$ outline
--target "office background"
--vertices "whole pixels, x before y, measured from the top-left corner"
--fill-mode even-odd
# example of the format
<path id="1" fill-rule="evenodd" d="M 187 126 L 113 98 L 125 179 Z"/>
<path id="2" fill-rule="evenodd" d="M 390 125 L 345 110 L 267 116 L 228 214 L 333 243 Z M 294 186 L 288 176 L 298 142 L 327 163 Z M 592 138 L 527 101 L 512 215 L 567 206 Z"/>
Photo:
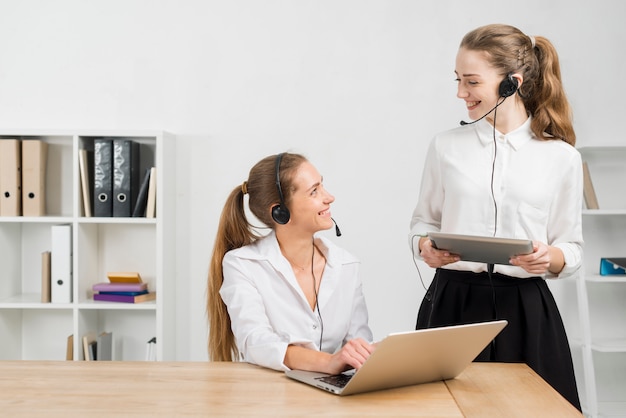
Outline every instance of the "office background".
<path id="1" fill-rule="evenodd" d="M 626 3 L 616 0 L 581 1 L 551 0 L 504 1 L 336 0 L 198 0 L 18 1 L 0 0 L 0 129 L 85 129 L 166 130 L 177 135 L 177 195 L 158 197 L 177 200 L 177 325 L 178 360 L 207 360 L 205 305 L 206 275 L 219 215 L 226 195 L 244 180 L 251 165 L 264 156 L 286 150 L 306 154 L 324 175 L 326 187 L 337 197 L 331 209 L 344 234 L 338 239 L 330 231 L 323 233 L 359 256 L 374 336 L 379 339 L 389 332 L 412 329 L 424 290 L 412 260 L 407 237 L 409 222 L 417 197 L 425 151 L 434 133 L 457 126 L 467 116 L 463 102 L 455 97 L 454 60 L 461 37 L 476 26 L 497 22 L 513 24 L 529 34 L 547 36 L 559 51 L 566 90 L 573 106 L 579 145 L 626 145 L 620 123 L 626 112 L 623 90 Z M 418 263 L 426 286 L 433 274 L 427 266 Z M 569 303 L 556 289 L 559 304 Z"/>

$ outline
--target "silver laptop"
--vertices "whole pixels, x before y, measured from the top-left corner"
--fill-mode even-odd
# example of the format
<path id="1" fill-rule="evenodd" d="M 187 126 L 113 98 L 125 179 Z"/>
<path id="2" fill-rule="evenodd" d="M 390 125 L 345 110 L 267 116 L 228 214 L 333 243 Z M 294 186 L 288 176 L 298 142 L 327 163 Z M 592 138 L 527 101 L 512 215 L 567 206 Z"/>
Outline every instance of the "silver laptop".
<path id="1" fill-rule="evenodd" d="M 451 253 L 459 255 L 461 260 L 486 263 L 491 264 L 509 264 L 510 258 L 516 255 L 533 253 L 533 248 L 532 241 L 527 239 L 520 239 L 466 235 L 435 232 L 431 232 L 427 234 L 435 248 L 449 251 Z"/>
<path id="2" fill-rule="evenodd" d="M 460 374 L 508 323 L 506 319 L 472 324 L 433 328 L 391 334 L 377 344 L 376 349 L 358 371 L 351 370 L 338 375 L 334 375 L 298 370 L 290 370 L 285 372 L 288 377 L 339 395 L 348 395 L 384 389 L 450 379 L 454 378 Z"/>

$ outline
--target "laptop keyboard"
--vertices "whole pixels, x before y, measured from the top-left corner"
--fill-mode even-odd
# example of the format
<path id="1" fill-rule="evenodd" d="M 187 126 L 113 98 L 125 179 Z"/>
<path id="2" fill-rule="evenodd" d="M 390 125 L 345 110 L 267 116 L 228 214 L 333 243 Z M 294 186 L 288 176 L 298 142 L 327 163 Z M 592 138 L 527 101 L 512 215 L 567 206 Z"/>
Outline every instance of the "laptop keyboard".
<path id="1" fill-rule="evenodd" d="M 337 387 L 342 388 L 348 383 L 353 376 L 353 374 L 340 374 L 336 375 L 326 376 L 316 378 L 316 379 L 326 383 Z"/>

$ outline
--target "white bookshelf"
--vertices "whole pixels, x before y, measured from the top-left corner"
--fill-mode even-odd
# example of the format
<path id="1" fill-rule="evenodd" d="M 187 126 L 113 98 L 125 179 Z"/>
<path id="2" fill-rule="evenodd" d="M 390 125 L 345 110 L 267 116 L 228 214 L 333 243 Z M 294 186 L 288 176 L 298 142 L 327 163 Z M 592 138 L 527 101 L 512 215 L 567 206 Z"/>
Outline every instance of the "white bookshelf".
<path id="1" fill-rule="evenodd" d="M 157 337 L 157 360 L 175 360 L 175 262 L 176 256 L 175 233 L 175 137 L 167 132 L 143 131 L 0 131 L 0 138 L 39 139 L 48 143 L 46 179 L 46 217 L 0 217 L 0 340 L 0 360 L 65 360 L 68 335 L 74 335 L 73 360 L 83 360 L 81 337 L 90 331 L 97 334 L 105 331 L 113 333 L 113 360 L 145 360 L 147 340 Z M 78 159 L 78 151 L 97 138 L 129 138 L 141 144 L 141 170 L 153 165 L 157 167 L 156 218 L 84 218 Z M 72 302 L 67 304 L 41 303 L 41 253 L 50 249 L 50 226 L 69 223 L 72 227 Z M 106 274 L 111 271 L 137 271 L 157 295 L 156 301 L 133 304 L 92 301 L 90 292 L 93 284 L 107 280 Z"/>
<path id="2" fill-rule="evenodd" d="M 585 147 L 579 149 L 583 159 L 588 164 L 591 178 L 598 200 L 600 210 L 583 210 L 583 232 L 585 241 L 584 263 L 576 283 L 580 332 L 580 364 L 582 369 L 583 391 L 581 398 L 585 415 L 591 417 L 626 416 L 626 278 L 622 276 L 599 276 L 600 262 L 601 257 L 626 257 L 626 195 L 623 190 L 626 179 L 626 147 Z"/>

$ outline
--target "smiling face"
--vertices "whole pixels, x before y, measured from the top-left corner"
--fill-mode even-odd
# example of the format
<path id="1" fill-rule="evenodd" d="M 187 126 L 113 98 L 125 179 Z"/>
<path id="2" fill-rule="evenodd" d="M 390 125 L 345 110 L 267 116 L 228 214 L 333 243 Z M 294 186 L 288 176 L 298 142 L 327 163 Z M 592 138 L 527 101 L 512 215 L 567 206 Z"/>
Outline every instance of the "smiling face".
<path id="1" fill-rule="evenodd" d="M 313 233 L 331 228 L 334 224 L 331 218 L 330 205 L 336 199 L 323 187 L 323 178 L 314 166 L 306 160 L 298 168 L 293 178 L 292 184 L 294 189 L 290 196 L 288 206 L 291 213 L 291 217 L 290 224 L 301 228 L 309 233 Z"/>
<path id="2" fill-rule="evenodd" d="M 479 118 L 491 110 L 499 101 L 498 87 L 503 78 L 504 78 L 497 69 L 490 65 L 487 57 L 487 53 L 483 51 L 469 50 L 465 48 L 460 48 L 457 55 L 455 73 L 457 77 L 458 87 L 457 96 L 465 101 L 469 117 L 474 120 Z"/>

